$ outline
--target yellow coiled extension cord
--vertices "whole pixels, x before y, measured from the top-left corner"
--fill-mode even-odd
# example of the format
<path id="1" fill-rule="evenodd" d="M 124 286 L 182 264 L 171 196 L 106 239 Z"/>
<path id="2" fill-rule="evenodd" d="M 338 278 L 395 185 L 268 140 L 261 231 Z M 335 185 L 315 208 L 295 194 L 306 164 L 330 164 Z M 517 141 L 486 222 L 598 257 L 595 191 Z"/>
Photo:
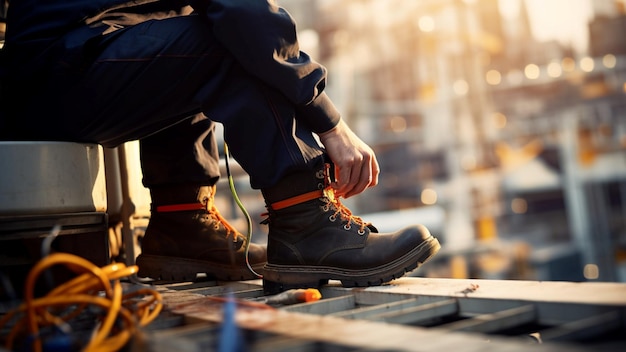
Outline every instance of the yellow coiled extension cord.
<path id="1" fill-rule="evenodd" d="M 97 327 L 88 343 L 84 346 L 83 351 L 116 351 L 123 347 L 138 329 L 154 320 L 159 314 L 162 308 L 162 297 L 157 291 L 147 288 L 142 288 L 124 295 L 120 279 L 137 273 L 137 266 L 126 266 L 120 263 L 99 267 L 85 259 L 68 253 L 53 253 L 40 260 L 30 271 L 25 283 L 24 303 L 0 319 L 0 330 L 9 322 L 15 322 L 6 339 L 6 348 L 12 351 L 15 340 L 21 337 L 32 341 L 32 351 L 41 352 L 43 348 L 42 340 L 39 336 L 40 329 L 54 325 L 59 326 L 78 316 L 91 305 L 102 308 L 106 313 L 95 326 Z M 63 265 L 79 275 L 57 287 L 43 297 L 35 298 L 34 291 L 36 280 L 44 270 L 56 265 Z"/>

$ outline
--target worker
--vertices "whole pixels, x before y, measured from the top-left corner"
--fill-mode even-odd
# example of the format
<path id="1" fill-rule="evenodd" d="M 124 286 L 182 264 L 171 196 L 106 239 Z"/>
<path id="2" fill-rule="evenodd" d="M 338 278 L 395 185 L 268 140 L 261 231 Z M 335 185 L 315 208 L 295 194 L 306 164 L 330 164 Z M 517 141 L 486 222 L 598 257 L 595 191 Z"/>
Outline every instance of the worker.
<path id="1" fill-rule="evenodd" d="M 338 199 L 354 196 L 378 183 L 379 167 L 373 150 L 353 133 L 325 92 L 327 73 L 324 67 L 299 50 L 294 19 L 271 0 L 24 0 L 9 2 L 2 80 L 5 88 L 0 123 L 2 139 L 55 140 L 95 143 L 111 148 L 132 140 L 139 140 L 143 181 L 152 196 L 151 216 L 137 261 L 140 276 L 177 280 L 190 279 L 203 272 L 220 280 L 255 279 L 254 271 L 262 273 L 269 282 L 287 286 L 304 286 L 336 279 L 347 285 L 378 285 L 405 274 L 436 253 L 440 245 L 424 226 L 413 225 L 391 233 L 379 233 L 373 225 L 352 214 Z M 251 187 L 261 190 L 268 210 L 268 246 L 251 243 L 222 217 L 213 203 L 219 172 L 214 123 L 224 124 L 224 139 L 232 155 L 249 175 Z"/>

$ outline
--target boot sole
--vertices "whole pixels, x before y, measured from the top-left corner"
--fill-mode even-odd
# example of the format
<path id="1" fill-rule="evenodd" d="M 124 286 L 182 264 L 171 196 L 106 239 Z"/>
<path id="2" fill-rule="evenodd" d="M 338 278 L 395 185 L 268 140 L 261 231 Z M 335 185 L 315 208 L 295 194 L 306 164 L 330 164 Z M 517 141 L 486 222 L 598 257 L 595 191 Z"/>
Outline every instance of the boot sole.
<path id="1" fill-rule="evenodd" d="M 266 264 L 263 270 L 263 282 L 265 294 L 273 294 L 295 288 L 318 288 L 332 280 L 340 280 L 343 287 L 357 287 L 378 286 L 403 276 L 408 272 L 413 271 L 434 256 L 441 248 L 439 241 L 431 235 L 422 244 L 403 256 L 391 262 L 381 266 L 364 270 L 355 270 L 332 267 L 314 266 Z"/>
<path id="2" fill-rule="evenodd" d="M 208 278 L 212 278 L 221 281 L 240 281 L 258 279 L 260 278 L 252 272 L 244 265 L 240 267 L 234 267 L 214 262 L 175 257 L 140 254 L 137 258 L 136 263 L 139 268 L 137 276 L 144 278 L 150 278 L 155 280 L 172 281 L 180 282 L 183 281 L 192 281 L 196 278 L 197 274 L 206 274 Z M 261 264 L 251 265 L 253 270 L 258 273 L 262 272 L 264 263 Z"/>

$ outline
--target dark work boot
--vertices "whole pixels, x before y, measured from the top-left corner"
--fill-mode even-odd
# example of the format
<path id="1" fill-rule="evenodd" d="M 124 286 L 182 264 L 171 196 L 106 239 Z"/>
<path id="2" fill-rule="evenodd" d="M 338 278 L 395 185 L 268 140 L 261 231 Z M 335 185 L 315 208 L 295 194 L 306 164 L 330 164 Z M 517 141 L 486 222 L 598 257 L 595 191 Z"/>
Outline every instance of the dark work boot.
<path id="1" fill-rule="evenodd" d="M 214 205 L 215 186 L 191 187 L 185 186 L 151 189 L 152 202 L 151 217 L 142 242 L 141 254 L 136 258 L 139 269 L 138 276 L 171 281 L 182 281 L 193 280 L 198 273 L 205 273 L 208 277 L 223 281 L 257 279 L 266 261 L 266 253 L 265 246 L 250 243 L 246 254 L 247 238 L 231 226 L 220 214 Z"/>
<path id="2" fill-rule="evenodd" d="M 379 233 L 374 226 L 353 215 L 334 195 L 333 189 L 329 187 L 328 165 L 315 172 L 288 175 L 272 188 L 262 190 L 266 201 L 269 215 L 266 221 L 269 226 L 267 253 L 268 262 L 264 269 L 264 290 L 270 293 L 298 287 L 309 287 L 316 288 L 326 283 L 329 279 L 340 280 L 345 287 L 364 286 L 376 286 L 400 277 L 422 264 L 439 251 L 440 244 L 423 225 L 410 226 L 392 233 Z"/>

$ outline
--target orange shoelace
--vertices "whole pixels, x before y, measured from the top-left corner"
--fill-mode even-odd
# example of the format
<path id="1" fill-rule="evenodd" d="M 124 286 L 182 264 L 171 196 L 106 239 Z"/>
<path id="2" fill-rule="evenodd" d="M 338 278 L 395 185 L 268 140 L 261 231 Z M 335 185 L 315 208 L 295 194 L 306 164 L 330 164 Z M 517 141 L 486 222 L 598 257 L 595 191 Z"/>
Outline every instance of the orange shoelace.
<path id="1" fill-rule="evenodd" d="M 343 227 L 348 231 L 351 227 L 351 223 L 353 222 L 359 226 L 359 234 L 363 234 L 366 227 L 371 223 L 366 223 L 363 219 L 357 216 L 353 215 L 351 211 L 344 205 L 341 202 L 335 194 L 335 191 L 332 187 L 328 186 L 322 190 L 318 190 L 302 194 L 297 196 L 273 203 L 268 207 L 274 210 L 280 210 L 295 205 L 303 203 L 310 200 L 317 199 L 326 203 L 323 208 L 325 212 L 334 209 L 334 213 L 328 218 L 333 222 L 338 216 L 348 223 Z"/>
<path id="2" fill-rule="evenodd" d="M 208 213 L 211 217 L 225 228 L 227 236 L 232 233 L 233 235 L 233 242 L 237 242 L 237 235 L 238 231 L 225 219 L 214 205 L 210 208 L 207 206 L 211 203 L 207 203 L 206 209 Z M 216 225 L 217 228 L 220 225 Z"/>
<path id="3" fill-rule="evenodd" d="M 237 236 L 238 231 L 224 218 L 218 210 L 211 198 L 206 198 L 206 204 L 200 203 L 190 203 L 169 205 L 165 205 L 157 206 L 156 209 L 157 212 L 171 212 L 182 211 L 201 210 L 205 210 L 212 219 L 217 222 L 216 227 L 218 229 L 220 223 L 225 228 L 227 236 L 232 233 L 233 235 L 233 242 L 237 242 Z"/>
<path id="4" fill-rule="evenodd" d="M 344 227 L 347 231 L 351 226 L 351 222 L 353 222 L 359 226 L 359 234 L 363 234 L 366 227 L 371 223 L 367 223 L 360 217 L 353 215 L 350 209 L 343 205 L 339 199 L 339 197 L 336 197 L 334 189 L 330 187 L 326 187 L 323 192 L 324 196 L 321 200 L 325 202 L 324 210 L 326 211 L 331 209 L 331 207 L 335 208 L 335 212 L 330 216 L 331 220 L 339 215 L 341 219 L 346 221 L 347 223 Z"/>

